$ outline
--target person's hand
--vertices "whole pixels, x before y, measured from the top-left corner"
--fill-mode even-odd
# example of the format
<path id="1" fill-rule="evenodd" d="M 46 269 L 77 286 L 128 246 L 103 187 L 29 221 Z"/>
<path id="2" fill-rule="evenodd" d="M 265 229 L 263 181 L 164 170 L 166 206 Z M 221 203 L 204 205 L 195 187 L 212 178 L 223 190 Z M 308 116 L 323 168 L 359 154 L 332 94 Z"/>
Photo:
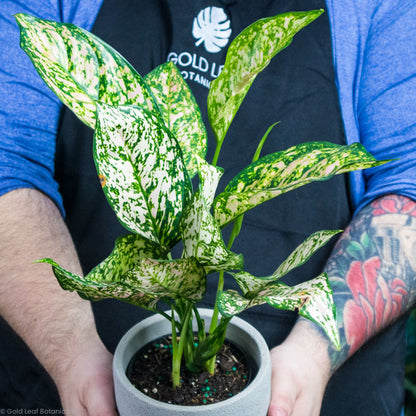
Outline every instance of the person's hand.
<path id="1" fill-rule="evenodd" d="M 114 395 L 112 373 L 112 356 L 107 350 L 101 342 L 90 342 L 81 352 L 73 357 L 65 367 L 56 381 L 65 414 L 72 416 L 117 416 Z"/>
<path id="2" fill-rule="evenodd" d="M 82 276 L 82 269 L 69 231 L 55 203 L 39 190 L 22 188 L 9 192 L 0 197 L 0 245 L 1 249 L 0 264 L 0 314 L 25 342 L 57 385 L 66 416 L 116 416 L 112 379 L 111 356 L 98 336 L 90 302 L 81 299 L 77 294 L 62 290 L 55 277 L 52 269 L 42 264 L 32 264 L 36 260 L 48 257 L 53 258 L 66 269 Z"/>
<path id="3" fill-rule="evenodd" d="M 272 370 L 272 393 L 268 416 L 319 416 L 320 410 L 325 389 L 330 376 L 330 362 L 328 352 L 328 343 L 312 326 L 310 322 L 299 321 L 285 342 L 271 350 Z"/>

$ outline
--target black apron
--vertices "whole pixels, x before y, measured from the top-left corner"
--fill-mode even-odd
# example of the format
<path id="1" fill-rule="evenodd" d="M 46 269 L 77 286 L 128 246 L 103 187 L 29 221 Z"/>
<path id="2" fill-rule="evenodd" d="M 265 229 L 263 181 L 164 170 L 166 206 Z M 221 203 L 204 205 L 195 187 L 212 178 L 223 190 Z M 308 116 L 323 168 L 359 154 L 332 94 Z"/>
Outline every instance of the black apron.
<path id="1" fill-rule="evenodd" d="M 223 146 L 218 165 L 226 169 L 219 186 L 220 191 L 236 173 L 249 163 L 261 137 L 272 123 L 280 121 L 267 140 L 261 155 L 285 149 L 295 144 L 313 140 L 323 140 L 345 145 L 345 139 L 334 76 L 328 14 L 326 13 L 294 37 L 293 43 L 276 57 L 265 71 L 258 76 L 233 122 Z M 168 58 L 176 63 L 193 91 L 207 126 L 206 110 L 207 84 L 218 75 L 225 58 L 226 46 L 213 53 L 207 40 L 192 36 L 193 20 L 206 7 L 221 8 L 231 23 L 230 41 L 245 27 L 260 18 L 289 11 L 325 8 L 324 0 L 297 0 L 285 1 L 247 0 L 241 1 L 193 0 L 121 1 L 105 0 L 92 31 L 116 49 L 143 75 Z M 326 182 L 312 184 L 269 201 L 245 215 L 242 231 L 233 246 L 233 251 L 245 254 L 245 269 L 258 276 L 271 274 L 295 247 L 315 230 L 345 228 L 352 216 L 348 192 L 347 176 L 343 175 Z M 92 157 L 92 131 L 86 127 L 67 109 L 62 112 L 56 155 L 56 178 L 60 184 L 63 197 L 67 223 L 77 248 L 85 274 L 112 251 L 115 239 L 128 231 L 122 228 L 106 201 L 98 180 Z M 398 415 L 403 403 L 404 319 L 363 348 L 334 375 L 327 389 L 321 414 L 329 416 L 354 415 Z M 7 396 L 0 394 L 0 409 L 2 397 L 11 397 L 2 407 L 57 408 L 58 398 L 47 377 L 31 355 L 7 327 L 7 338 L 1 358 L 2 372 L 8 374 L 5 389 Z M 109 350 L 113 351 L 122 335 L 138 321 L 149 315 L 147 311 L 113 300 L 92 303 L 98 331 Z M 271 347 L 283 342 L 296 320 L 296 313 L 277 311 L 268 306 L 260 306 L 240 315 L 259 329 Z M 318 252 L 309 262 L 286 277 L 286 282 L 292 285 L 315 276 L 321 272 L 333 246 L 334 241 Z M 22 370 L 28 365 L 35 374 L 30 386 L 10 370 L 10 360 Z M 209 276 L 208 301 L 201 302 L 201 306 L 213 306 L 216 278 Z M 215 141 L 210 131 L 207 161 L 212 159 Z M 28 394 L 35 385 L 37 395 Z M 233 282 L 226 280 L 226 285 L 233 288 Z M 21 357 L 15 358 L 16 345 Z"/>

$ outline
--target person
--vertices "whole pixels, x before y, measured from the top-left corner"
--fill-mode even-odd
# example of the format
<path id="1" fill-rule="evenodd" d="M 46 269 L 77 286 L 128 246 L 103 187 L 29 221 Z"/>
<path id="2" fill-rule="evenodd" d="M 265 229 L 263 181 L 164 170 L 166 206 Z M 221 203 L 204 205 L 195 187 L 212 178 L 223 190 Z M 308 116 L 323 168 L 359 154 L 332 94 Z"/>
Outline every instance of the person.
<path id="1" fill-rule="evenodd" d="M 296 36 L 291 46 L 277 56 L 258 78 L 233 122 L 219 162 L 226 170 L 224 184 L 250 160 L 263 131 L 276 120 L 281 121 L 265 144 L 264 154 L 284 149 L 299 142 L 315 139 L 344 143 L 361 142 L 377 159 L 392 161 L 379 167 L 307 186 L 257 208 L 245 217 L 243 230 L 233 250 L 244 253 L 247 270 L 259 276 L 270 274 L 304 237 L 319 229 L 346 228 L 335 247 L 329 245 L 287 279 L 293 285 L 327 270 L 333 287 L 342 347 L 336 352 L 315 325 L 292 314 L 261 307 L 243 316 L 261 330 L 272 350 L 272 396 L 268 416 L 365 415 L 400 414 L 403 406 L 404 336 L 406 317 L 415 301 L 416 131 L 416 58 L 415 30 L 416 6 L 409 0 L 345 1 L 341 3 L 332 0 L 250 1 L 220 0 L 132 2 L 109 0 L 47 0 L 29 1 L 3 0 L 0 4 L 0 176 L 0 270 L 0 332 L 0 410 L 34 409 L 83 416 L 116 416 L 111 371 L 111 352 L 124 332 L 147 313 L 111 300 L 91 304 L 60 288 L 49 267 L 31 262 L 48 256 L 75 273 L 86 272 L 110 253 L 115 237 L 123 232 L 102 196 L 91 157 L 91 132 L 79 123 L 47 89 L 19 47 L 19 34 L 12 14 L 26 12 L 45 19 L 70 22 L 91 30 L 122 53 L 142 75 L 168 59 L 177 63 L 205 115 L 208 85 L 221 71 L 227 46 L 235 34 L 259 18 L 293 10 L 324 8 L 327 12 Z M 221 31 L 223 41 L 215 42 L 215 28 Z"/>

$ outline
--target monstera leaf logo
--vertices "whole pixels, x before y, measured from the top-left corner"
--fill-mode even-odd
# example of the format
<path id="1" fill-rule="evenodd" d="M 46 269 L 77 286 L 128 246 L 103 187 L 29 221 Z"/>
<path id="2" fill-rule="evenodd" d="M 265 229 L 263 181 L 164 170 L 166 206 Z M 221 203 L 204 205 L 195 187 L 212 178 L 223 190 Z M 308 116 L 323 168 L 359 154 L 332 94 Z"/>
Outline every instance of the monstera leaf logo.
<path id="1" fill-rule="evenodd" d="M 229 40 L 232 31 L 230 27 L 230 22 L 226 14 L 222 8 L 214 7 L 207 7 L 199 12 L 198 16 L 194 20 L 193 25 L 192 34 L 197 40 L 195 44 L 197 46 L 204 44 L 206 50 L 211 53 L 216 53 L 226 46 Z"/>

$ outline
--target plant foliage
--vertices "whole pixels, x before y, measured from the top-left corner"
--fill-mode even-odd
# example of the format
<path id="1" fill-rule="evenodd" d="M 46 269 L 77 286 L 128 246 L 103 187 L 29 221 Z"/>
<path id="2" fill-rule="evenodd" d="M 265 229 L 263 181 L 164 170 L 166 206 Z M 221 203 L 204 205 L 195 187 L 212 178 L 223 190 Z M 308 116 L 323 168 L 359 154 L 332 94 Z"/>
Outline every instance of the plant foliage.
<path id="1" fill-rule="evenodd" d="M 173 384 L 179 386 L 178 363 L 184 354 L 189 369 L 201 370 L 222 345 L 229 319 L 249 307 L 265 303 L 280 309 L 294 310 L 321 326 L 335 346 L 340 347 L 331 287 L 325 273 L 294 287 L 281 283 L 280 278 L 305 262 L 339 230 L 316 232 L 292 252 L 270 277 L 255 277 L 244 271 L 243 256 L 234 252 L 223 241 L 221 228 L 234 220 L 232 240 L 238 235 L 245 212 L 270 199 L 314 181 L 326 180 L 335 175 L 380 164 L 359 144 L 344 146 L 323 142 L 310 142 L 259 158 L 259 153 L 273 125 L 263 138 L 251 164 L 236 175 L 219 195 L 215 196 L 223 170 L 215 166 L 221 146 L 232 121 L 254 80 L 275 55 L 290 44 L 294 35 L 318 17 L 323 10 L 293 12 L 259 20 L 240 33 L 230 45 L 222 73 L 211 85 L 208 97 L 209 120 L 218 142 L 213 163 L 206 162 L 207 136 L 198 105 L 178 69 L 171 63 L 162 64 L 142 78 L 120 54 L 94 35 L 73 25 L 43 20 L 24 14 L 15 15 L 21 31 L 21 45 L 48 86 L 83 122 L 94 130 L 94 159 L 106 197 L 121 223 L 131 234 L 118 239 L 111 255 L 84 277 L 75 275 L 50 259 L 39 260 L 51 265 L 61 286 L 91 300 L 115 298 L 162 314 L 171 320 L 174 343 Z M 229 290 L 220 291 L 216 307 L 223 315 L 218 324 L 215 320 L 211 333 L 206 336 L 196 306 L 204 295 L 207 277 L 212 272 L 229 272 L 240 286 L 241 293 Z M 183 256 L 172 260 L 170 251 L 181 239 L 183 243 Z M 195 345 L 191 323 L 193 315 L 199 324 L 199 343 Z M 190 178 L 199 173 L 199 186 L 194 191 Z M 163 302 L 171 306 L 172 314 L 168 314 L 159 306 Z"/>

